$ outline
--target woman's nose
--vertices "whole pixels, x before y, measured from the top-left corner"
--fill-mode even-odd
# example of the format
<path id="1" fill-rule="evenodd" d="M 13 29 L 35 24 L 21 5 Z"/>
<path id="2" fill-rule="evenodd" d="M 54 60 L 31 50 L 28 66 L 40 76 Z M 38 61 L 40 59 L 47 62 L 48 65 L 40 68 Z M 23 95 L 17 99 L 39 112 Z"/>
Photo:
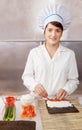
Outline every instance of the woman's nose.
<path id="1" fill-rule="evenodd" d="M 52 33 L 52 36 L 55 36 L 56 34 L 56 32 L 54 30 Z"/>

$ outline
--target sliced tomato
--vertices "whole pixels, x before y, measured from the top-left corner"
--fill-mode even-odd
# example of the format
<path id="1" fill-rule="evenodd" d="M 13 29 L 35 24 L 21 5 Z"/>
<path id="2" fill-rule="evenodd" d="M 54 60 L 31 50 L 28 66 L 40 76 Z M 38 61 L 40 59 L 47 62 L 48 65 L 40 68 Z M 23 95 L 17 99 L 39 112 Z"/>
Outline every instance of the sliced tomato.
<path id="1" fill-rule="evenodd" d="M 23 110 L 21 114 L 21 117 L 32 117 L 36 116 L 35 109 L 36 108 L 32 105 L 23 105 L 22 108 Z"/>
<path id="2" fill-rule="evenodd" d="M 16 98 L 12 96 L 8 96 L 7 98 L 6 96 L 6 104 L 9 105 L 14 105 L 16 99 L 14 99 Z"/>

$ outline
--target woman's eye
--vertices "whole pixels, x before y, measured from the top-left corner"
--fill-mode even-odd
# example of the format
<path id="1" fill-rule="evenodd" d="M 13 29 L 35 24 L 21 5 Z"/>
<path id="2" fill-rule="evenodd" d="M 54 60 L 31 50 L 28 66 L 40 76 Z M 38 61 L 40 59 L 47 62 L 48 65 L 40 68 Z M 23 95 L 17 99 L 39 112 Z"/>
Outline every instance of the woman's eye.
<path id="1" fill-rule="evenodd" d="M 62 31 L 58 29 L 57 31 L 56 29 L 56 32 L 60 32 Z"/>
<path id="2" fill-rule="evenodd" d="M 48 29 L 49 32 L 52 32 L 52 29 Z"/>

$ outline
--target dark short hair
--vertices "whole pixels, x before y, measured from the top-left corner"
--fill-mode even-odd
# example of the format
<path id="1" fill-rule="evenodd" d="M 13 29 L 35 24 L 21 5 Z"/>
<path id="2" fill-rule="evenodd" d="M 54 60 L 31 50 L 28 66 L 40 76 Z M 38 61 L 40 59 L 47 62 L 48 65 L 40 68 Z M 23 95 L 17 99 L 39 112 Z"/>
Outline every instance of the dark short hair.
<path id="1" fill-rule="evenodd" d="M 63 27 L 61 23 L 60 22 L 52 21 L 54 22 L 50 22 L 50 24 L 55 25 L 53 26 L 59 27 L 63 32 Z M 49 22 L 46 26 L 45 28 L 46 30 L 47 25 L 48 27 Z"/>

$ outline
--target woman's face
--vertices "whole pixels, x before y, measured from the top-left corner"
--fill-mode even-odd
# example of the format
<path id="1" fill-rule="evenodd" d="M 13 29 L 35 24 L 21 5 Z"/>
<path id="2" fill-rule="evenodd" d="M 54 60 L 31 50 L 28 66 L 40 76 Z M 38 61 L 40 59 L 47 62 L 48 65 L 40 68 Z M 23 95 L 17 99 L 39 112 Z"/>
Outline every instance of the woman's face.
<path id="1" fill-rule="evenodd" d="M 46 42 L 47 43 L 51 45 L 59 44 L 60 39 L 62 35 L 63 30 L 62 32 L 61 28 L 55 26 L 50 23 L 49 23 L 46 28 L 44 33 Z"/>

